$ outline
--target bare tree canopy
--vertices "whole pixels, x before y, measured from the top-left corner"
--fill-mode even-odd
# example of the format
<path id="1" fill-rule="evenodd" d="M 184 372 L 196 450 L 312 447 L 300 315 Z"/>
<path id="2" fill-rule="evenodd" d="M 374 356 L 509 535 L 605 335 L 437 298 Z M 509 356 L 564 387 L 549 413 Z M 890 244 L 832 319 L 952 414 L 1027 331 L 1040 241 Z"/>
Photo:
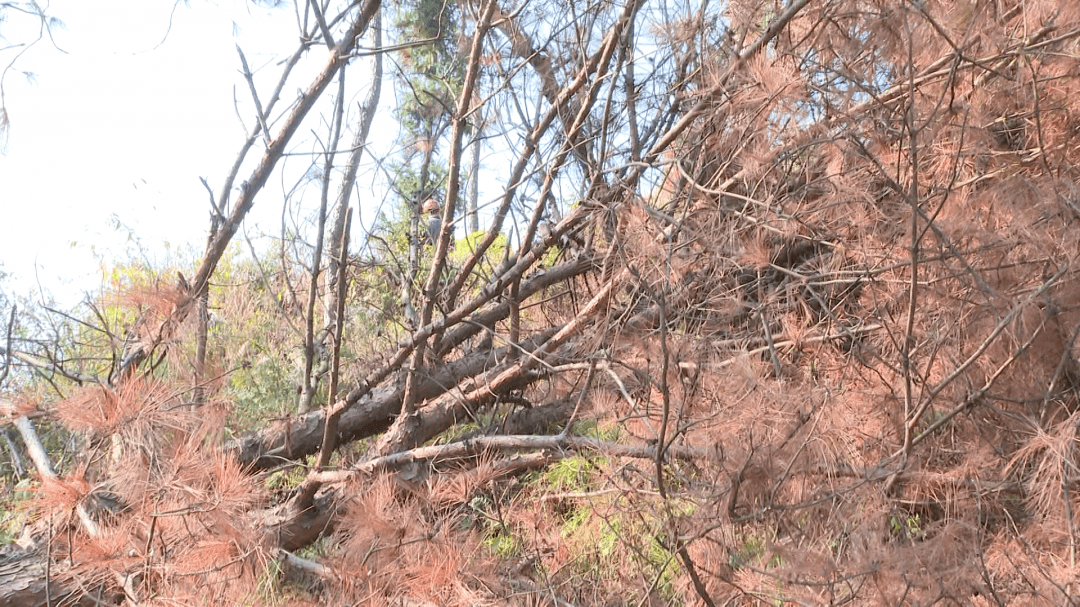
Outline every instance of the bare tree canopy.
<path id="1" fill-rule="evenodd" d="M 123 278 L 75 311 L 60 312 L 0 294 L 5 332 L 0 387 L 4 486 L 21 505 L 21 537 L 0 554 L 0 605 L 77 604 L 896 604 L 1073 604 L 1080 600 L 1080 396 L 1077 248 L 1080 234 L 1080 4 L 1064 0 L 917 2 L 830 0 L 507 4 L 434 0 L 295 3 L 301 43 L 273 67 L 281 80 L 265 88 L 238 46 L 236 61 L 255 110 L 227 180 L 207 185 L 211 215 L 204 255 L 184 268 L 124 268 Z M 300 140 L 311 149 L 302 178 L 283 189 L 282 234 L 260 250 L 241 230 L 246 214 L 287 178 Z M 309 82 L 299 82 L 293 66 L 319 56 L 324 63 Z M 398 127 L 390 152 L 377 138 L 391 118 Z"/>

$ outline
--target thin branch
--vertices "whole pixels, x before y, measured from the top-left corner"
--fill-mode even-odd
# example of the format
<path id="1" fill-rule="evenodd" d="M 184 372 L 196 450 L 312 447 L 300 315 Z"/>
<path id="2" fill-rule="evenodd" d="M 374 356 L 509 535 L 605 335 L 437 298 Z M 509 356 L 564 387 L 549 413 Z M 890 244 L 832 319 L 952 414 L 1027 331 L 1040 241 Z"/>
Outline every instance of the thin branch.
<path id="1" fill-rule="evenodd" d="M 10 371 L 12 355 L 12 350 L 11 346 L 12 342 L 14 323 L 16 315 L 17 306 L 12 303 L 9 316 L 9 320 L 7 324 L 5 346 L 5 356 L 3 370 L 0 374 L 0 387 L 6 379 Z"/>
<path id="2" fill-rule="evenodd" d="M 256 110 L 257 119 L 262 132 L 265 144 L 269 147 L 270 143 L 269 129 L 266 123 L 266 116 L 263 109 L 254 83 L 252 74 L 242 50 L 237 43 L 235 47 L 238 53 L 243 69 L 242 73 L 248 85 Z"/>
<path id="3" fill-rule="evenodd" d="M 593 451 L 605 456 L 654 459 L 658 446 L 649 444 L 631 445 L 604 441 L 592 438 L 556 435 L 552 436 L 520 435 L 501 435 L 497 436 L 484 436 L 442 445 L 421 447 L 368 460 L 348 470 L 325 472 L 315 476 L 318 481 L 325 483 L 343 482 L 360 476 L 387 470 L 394 470 L 414 463 L 426 461 L 436 462 L 442 460 L 472 457 L 489 450 L 505 451 L 524 450 L 552 450 L 565 457 L 571 452 L 586 452 Z M 711 458 L 709 451 L 680 447 L 672 447 L 667 451 L 672 457 L 688 461 Z"/>
<path id="4" fill-rule="evenodd" d="M 309 0 L 309 4 L 315 16 L 318 25 L 323 35 L 325 43 L 329 49 L 333 50 L 335 43 L 328 27 L 323 13 L 318 4 L 318 0 Z"/>

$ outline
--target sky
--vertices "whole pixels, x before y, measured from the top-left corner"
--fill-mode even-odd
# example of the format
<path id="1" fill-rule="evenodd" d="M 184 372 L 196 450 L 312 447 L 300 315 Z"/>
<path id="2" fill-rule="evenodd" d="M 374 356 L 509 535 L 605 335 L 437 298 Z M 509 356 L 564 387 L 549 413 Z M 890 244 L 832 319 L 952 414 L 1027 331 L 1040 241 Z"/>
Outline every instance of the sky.
<path id="1" fill-rule="evenodd" d="M 156 0 L 111 0 L 106 3 L 77 0 L 51 0 L 45 11 L 63 22 L 63 28 L 53 28 L 54 45 L 47 37 L 28 49 L 24 46 L 0 50 L 0 67 L 16 61 L 2 82 L 10 126 L 0 164 L 0 268 L 8 274 L 6 288 L 23 293 L 40 288 L 64 303 L 73 304 L 101 283 L 102 263 L 144 254 L 151 262 L 163 263 L 179 248 L 197 259 L 205 245 L 210 197 L 198 178 L 205 176 L 216 194 L 246 134 L 236 110 L 250 128 L 254 112 L 235 46 L 241 45 L 262 94 L 268 96 L 281 68 L 275 62 L 295 50 L 298 39 L 293 7 L 261 8 L 246 0 L 192 0 L 187 4 Z M 245 223 L 249 234 L 276 233 L 281 228 L 281 183 L 265 189 Z M 35 39 L 38 23 L 9 11 L 7 20 L 0 24 L 0 49 Z M 315 48 L 297 68 L 276 109 L 280 110 L 325 62 L 327 50 Z M 385 142 L 396 134 L 374 132 L 373 137 Z M 306 167 L 306 160 L 289 160 L 298 171 Z M 353 107 L 363 98 L 358 89 Z"/>

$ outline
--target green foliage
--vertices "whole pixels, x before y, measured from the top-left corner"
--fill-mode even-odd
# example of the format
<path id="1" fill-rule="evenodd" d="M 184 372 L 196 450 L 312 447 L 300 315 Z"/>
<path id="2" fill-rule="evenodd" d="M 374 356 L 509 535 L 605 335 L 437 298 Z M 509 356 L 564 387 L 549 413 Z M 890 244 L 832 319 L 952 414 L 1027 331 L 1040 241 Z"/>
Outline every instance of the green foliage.
<path id="1" fill-rule="evenodd" d="M 380 348 L 378 337 L 385 337 L 391 343 L 397 343 L 402 331 L 402 305 L 397 283 L 398 278 L 384 266 L 374 266 L 361 270 L 352 280 L 346 313 L 350 318 L 343 345 L 343 350 L 360 352 Z"/>
<path id="2" fill-rule="evenodd" d="M 460 10 L 456 4 L 439 0 L 404 0 L 398 4 L 393 24 L 400 42 L 431 42 L 406 48 L 402 54 L 402 62 L 407 72 L 404 82 L 400 82 L 399 87 L 401 101 L 397 111 L 398 117 L 406 132 L 411 135 L 430 139 L 436 135 L 437 126 L 454 106 L 462 85 L 464 73 L 464 59 L 458 48 L 457 40 L 460 20 Z"/>
<path id="3" fill-rule="evenodd" d="M 560 511 L 562 518 L 559 530 L 570 551 L 572 562 L 570 566 L 582 576 L 620 585 L 631 578 L 655 580 L 655 593 L 658 598 L 668 600 L 676 595 L 676 582 L 682 572 L 681 565 L 663 538 L 669 527 L 668 516 L 685 517 L 694 513 L 698 506 L 689 499 L 677 499 L 660 502 L 635 503 L 632 507 L 618 502 L 627 498 L 616 493 L 606 494 L 601 493 L 580 501 L 573 497 L 566 498 L 569 508 Z M 570 494 L 595 492 L 599 489 L 608 461 L 604 458 L 589 458 L 579 456 L 562 459 L 532 477 L 528 483 L 544 493 Z M 617 441 L 621 432 L 617 424 L 597 422 L 593 420 L 578 420 L 571 428 L 572 434 L 607 441 Z"/>
<path id="4" fill-rule="evenodd" d="M 407 259 L 408 239 L 418 203 L 433 196 L 446 204 L 460 205 L 460 200 L 447 201 L 441 191 L 448 178 L 447 170 L 438 154 L 440 142 L 446 135 L 450 116 L 454 109 L 463 84 L 464 58 L 458 44 L 461 18 L 461 12 L 457 4 L 438 0 L 402 0 L 395 6 L 392 20 L 395 42 L 407 45 L 401 52 L 401 70 L 396 78 L 398 103 L 395 113 L 402 130 L 405 150 L 400 161 L 391 164 L 391 186 L 398 199 L 398 214 L 388 226 L 389 239 L 398 259 Z M 416 159 L 421 151 L 425 160 L 418 163 Z"/>
<path id="5" fill-rule="evenodd" d="M 658 578 L 657 588 L 662 596 L 673 596 L 675 582 L 680 574 L 681 568 L 673 553 L 667 549 L 655 534 L 648 534 L 646 548 L 639 560 L 644 569 L 650 573 L 652 577 Z"/>
<path id="6" fill-rule="evenodd" d="M 268 275 L 270 285 L 253 260 L 240 258 L 236 250 L 230 250 L 218 265 L 216 282 L 232 285 L 228 290 L 211 290 L 210 308 L 215 319 L 211 324 L 208 335 L 209 349 L 208 364 L 228 374 L 222 386 L 221 397 L 231 404 L 228 426 L 237 429 L 248 430 L 260 428 L 270 420 L 291 411 L 295 404 L 299 365 L 302 355 L 302 337 L 292 329 L 282 315 L 280 303 L 287 295 L 283 274 Z"/>
<path id="7" fill-rule="evenodd" d="M 284 565 L 280 560 L 271 559 L 266 561 L 265 567 L 258 577 L 256 593 L 248 604 L 253 605 L 258 604 L 274 606 L 285 604 L 286 597 L 284 595 L 279 581 L 284 571 Z"/>
<path id="8" fill-rule="evenodd" d="M 291 466 L 283 469 L 277 470 L 269 474 L 264 481 L 264 486 L 268 489 L 274 491 L 289 490 L 298 486 L 305 480 L 307 472 L 306 468 L 302 466 Z M 314 456 L 309 456 L 305 459 L 308 465 L 314 465 Z"/>
<path id="9" fill-rule="evenodd" d="M 571 509 L 567 514 L 561 529 L 561 534 L 564 538 L 573 536 L 576 533 L 595 515 L 588 503 Z"/>
<path id="10" fill-rule="evenodd" d="M 607 458 L 597 457 L 574 456 L 561 459 L 550 465 L 541 473 L 533 477 L 533 483 L 551 492 L 578 492 L 589 491 L 599 478 L 601 469 L 607 464 Z M 577 436 L 591 437 L 606 441 L 616 441 L 620 430 L 616 424 L 601 424 L 593 420 L 578 420 L 572 425 L 570 434 Z"/>
<path id="11" fill-rule="evenodd" d="M 487 235 L 486 230 L 478 230 L 455 242 L 455 246 L 451 254 L 451 260 L 457 263 L 463 263 L 475 251 L 479 244 Z M 498 234 L 485 253 L 483 260 L 479 265 L 493 268 L 505 257 L 508 246 L 508 240 L 504 234 Z"/>
<path id="12" fill-rule="evenodd" d="M 464 296 L 476 295 L 487 282 L 494 270 L 506 255 L 508 244 L 508 240 L 504 234 L 498 234 L 482 258 L 475 266 L 463 288 Z M 449 258 L 451 268 L 460 268 L 477 248 L 479 244 L 486 236 L 486 231 L 480 230 L 455 241 L 453 249 L 450 253 Z"/>
<path id="13" fill-rule="evenodd" d="M 745 539 L 740 546 L 729 555 L 729 565 L 734 571 L 753 563 L 764 553 L 764 546 L 763 542 L 755 538 L 751 537 Z"/>
<path id="14" fill-rule="evenodd" d="M 297 366 L 288 359 L 288 352 L 278 352 L 258 353 L 246 367 L 242 367 L 230 375 L 228 381 L 224 386 L 223 395 L 232 405 L 229 421 L 231 427 L 249 430 L 263 427 L 270 418 L 286 414 L 295 402 Z M 257 347 L 269 349 L 278 349 L 265 343 Z M 246 343 L 254 343 L 254 339 Z"/>
<path id="15" fill-rule="evenodd" d="M 430 445 L 442 445 L 451 443 L 459 440 L 469 434 L 478 431 L 482 426 L 476 422 L 472 421 L 465 423 L 461 423 L 453 425 L 429 441 Z M 490 418 L 490 414 L 480 414 L 479 418 L 485 425 Z"/>
<path id="16" fill-rule="evenodd" d="M 620 427 L 617 423 L 609 422 L 600 422 L 590 419 L 581 419 L 575 421 L 571 428 L 570 434 L 576 436 L 594 438 L 601 441 L 610 442 L 617 442 L 620 436 Z"/>
<path id="17" fill-rule="evenodd" d="M 444 199 L 444 194 L 442 189 L 448 178 L 446 168 L 438 164 L 433 164 L 428 167 L 427 175 L 421 175 L 416 167 L 399 161 L 395 161 L 390 164 L 392 185 L 398 201 L 393 214 L 396 222 L 403 222 L 406 228 L 411 220 L 412 213 L 416 211 L 415 205 L 429 198 Z"/>
<path id="18" fill-rule="evenodd" d="M 483 541 L 483 545 L 494 554 L 502 558 L 508 558 L 518 556 L 521 550 L 521 541 L 504 525 L 497 525 L 485 534 Z"/>
<path id="19" fill-rule="evenodd" d="M 576 492 L 588 490 L 598 472 L 597 465 L 590 459 L 580 456 L 561 459 L 550 466 L 543 472 L 542 481 L 551 491 L 560 492 Z"/>
<path id="20" fill-rule="evenodd" d="M 616 583 L 629 577 L 639 577 L 657 581 L 656 590 L 661 597 L 672 598 L 675 593 L 675 583 L 681 571 L 680 565 L 658 535 L 665 526 L 662 520 L 642 508 L 603 508 L 606 502 L 601 498 L 575 506 L 566 515 L 560 531 L 569 546 L 574 559 L 573 566 L 583 574 L 590 574 Z M 626 567 L 629 560 L 637 569 L 629 572 Z"/>
<path id="21" fill-rule="evenodd" d="M 890 531 L 894 537 L 901 538 L 913 541 L 923 539 L 925 532 L 922 525 L 920 515 L 918 513 L 909 515 L 897 514 L 890 515 L 889 525 Z"/>
<path id="22" fill-rule="evenodd" d="M 312 560 L 318 560 L 324 558 L 328 555 L 333 553 L 336 546 L 333 538 L 329 535 L 324 535 L 311 544 L 302 548 L 296 552 L 297 556 Z"/>
<path id="23" fill-rule="evenodd" d="M 728 561 L 733 571 L 753 564 L 767 569 L 781 566 L 784 560 L 778 555 L 774 555 L 765 563 L 760 562 L 767 552 L 766 548 L 767 544 L 764 535 L 750 534 L 745 536 L 736 549 L 729 553 Z"/>
<path id="24" fill-rule="evenodd" d="M 21 532 L 27 516 L 27 511 L 26 507 L 33 496 L 31 489 L 31 480 L 23 479 L 12 488 L 10 497 L 6 500 L 8 504 L 0 508 L 0 546 L 5 546 L 15 541 Z"/>
<path id="25" fill-rule="evenodd" d="M 476 495 L 468 503 L 468 513 L 461 521 L 460 527 L 464 529 L 472 528 L 479 530 L 482 534 L 482 543 L 492 554 L 504 558 L 517 556 L 521 552 L 522 540 L 516 536 L 513 529 L 500 520 L 495 504 L 488 495 Z"/>
<path id="26" fill-rule="evenodd" d="M 560 256 L 563 253 L 557 245 L 548 248 L 541 257 L 539 263 L 542 267 L 549 268 L 558 264 Z"/>

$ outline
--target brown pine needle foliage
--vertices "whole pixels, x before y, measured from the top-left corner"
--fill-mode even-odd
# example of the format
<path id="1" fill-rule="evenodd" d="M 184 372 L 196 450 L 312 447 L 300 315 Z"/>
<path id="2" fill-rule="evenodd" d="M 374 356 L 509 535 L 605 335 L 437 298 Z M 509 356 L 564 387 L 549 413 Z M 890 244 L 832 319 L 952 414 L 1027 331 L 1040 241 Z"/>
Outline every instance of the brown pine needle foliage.
<path id="1" fill-rule="evenodd" d="M 243 470 L 242 466 L 219 446 L 225 412 L 219 405 L 207 404 L 195 415 L 181 397 L 186 392 L 154 379 L 133 378 L 116 389 L 90 385 L 56 405 L 56 415 L 72 428 L 85 431 L 97 456 L 90 459 L 97 482 L 91 485 L 84 470 L 66 478 L 44 481 L 36 505 L 47 519 L 65 524 L 52 530 L 60 541 L 53 542 L 55 552 L 76 565 L 66 573 L 88 587 L 103 584 L 113 588 L 131 568 L 141 569 L 137 592 L 152 592 L 161 605 L 219 598 L 254 590 L 262 538 L 249 513 L 264 500 L 258 479 Z M 97 535 L 88 534 L 70 514 L 78 506 L 86 506 L 98 523 Z M 60 533 L 67 526 L 75 533 Z"/>
<path id="2" fill-rule="evenodd" d="M 494 564 L 473 533 L 456 529 L 458 523 L 444 511 L 433 510 L 435 504 L 448 505 L 445 497 L 438 502 L 427 488 L 387 475 L 364 480 L 356 490 L 335 536 L 338 557 L 330 560 L 345 580 L 340 596 L 374 605 L 392 605 L 404 600 L 425 600 L 448 605 L 497 604 L 489 586 L 498 582 L 492 571 Z M 451 506 L 460 507 L 463 502 L 457 501 Z"/>
<path id="3" fill-rule="evenodd" d="M 349 344 L 339 395 L 367 390 L 346 415 L 371 416 L 339 437 L 333 457 L 315 460 L 316 415 L 268 417 L 293 406 L 296 377 L 280 378 L 289 396 L 263 406 L 255 459 L 226 438 L 228 369 L 276 357 L 293 363 L 308 285 L 323 296 L 327 284 L 291 268 L 260 284 L 270 295 L 231 291 L 222 296 L 224 313 L 267 320 L 260 339 L 208 354 L 205 405 L 192 409 L 192 321 L 182 313 L 192 294 L 168 287 L 133 291 L 121 299 L 134 315 L 130 338 L 156 347 L 170 362 L 109 383 L 85 384 L 56 405 L 17 409 L 4 415 L 49 411 L 82 441 L 81 469 L 40 485 L 37 519 L 52 524 L 52 557 L 79 583 L 145 598 L 146 604 L 583 605 L 900 605 L 1061 605 L 1080 598 L 1080 107 L 1080 2 L 1065 0 L 810 1 L 760 46 L 751 47 L 792 4 L 742 0 L 661 20 L 668 8 L 647 2 L 633 23 L 648 44 L 615 52 L 619 69 L 577 65 L 576 59 L 613 25 L 599 18 L 573 33 L 572 51 L 555 60 L 519 20 L 542 17 L 543 9 L 504 17 L 516 40 L 483 47 L 483 64 L 508 84 L 471 102 L 507 101 L 523 119 L 561 99 L 567 104 L 549 116 L 558 130 L 529 139 L 539 172 L 519 179 L 506 204 L 537 194 L 547 206 L 564 185 L 553 167 L 574 164 L 575 197 L 553 202 L 579 221 L 543 262 L 545 273 L 569 259 L 587 260 L 588 271 L 511 306 L 509 294 L 542 271 L 490 286 L 499 296 L 463 318 L 491 333 L 496 346 L 541 335 L 562 340 L 547 350 L 502 352 L 469 376 L 446 379 L 442 395 L 416 397 L 416 413 L 390 426 L 407 384 L 416 395 L 448 368 L 486 350 L 474 343 L 409 359 L 415 341 L 445 337 L 458 329 L 452 303 L 427 301 L 433 329 L 391 327 L 373 343 Z M 502 433 L 506 448 L 473 451 L 366 472 L 368 443 L 413 424 L 423 447 L 468 446 Z M 552 70 L 530 85 L 580 73 L 583 85 L 539 92 L 540 105 L 503 99 L 530 70 Z M 394 299 L 405 271 L 358 277 L 364 296 Z M 290 526 L 318 539 L 290 554 L 273 532 Z M 627 81 L 649 62 L 664 93 L 626 100 L 653 85 Z M 433 133 L 402 144 L 440 157 L 444 140 Z M 535 450 L 507 427 L 560 439 Z M 522 368 L 522 383 L 469 400 Z M 100 528 L 92 534 L 73 513 L 85 505 Z M 543 156 L 570 136 L 565 163 Z M 612 10 L 612 3 L 570 4 L 574 10 Z M 595 96 L 606 109 L 577 114 Z M 371 386 L 365 377 L 385 365 L 386 372 Z"/>
<path id="4" fill-rule="evenodd" d="M 36 490 L 37 506 L 46 512 L 64 514 L 73 512 L 76 506 L 89 495 L 91 488 L 84 475 L 85 471 L 81 471 L 72 475 L 61 478 L 44 477 L 40 486 Z"/>

